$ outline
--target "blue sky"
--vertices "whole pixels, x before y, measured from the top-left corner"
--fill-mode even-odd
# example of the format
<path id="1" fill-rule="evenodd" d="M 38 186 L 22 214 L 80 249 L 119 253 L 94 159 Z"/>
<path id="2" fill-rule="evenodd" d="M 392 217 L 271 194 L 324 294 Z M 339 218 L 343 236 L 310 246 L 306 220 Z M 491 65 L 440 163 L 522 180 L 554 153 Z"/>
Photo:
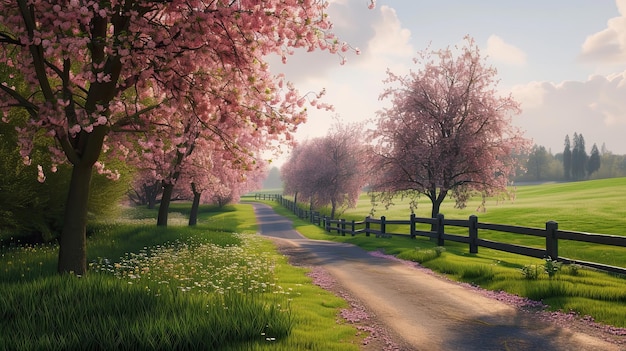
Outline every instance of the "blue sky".
<path id="1" fill-rule="evenodd" d="M 513 123 L 525 130 L 525 136 L 555 153 L 562 152 L 565 135 L 579 132 L 585 137 L 588 153 L 594 142 L 617 154 L 626 154 L 626 0 L 529 0 L 523 1 L 493 0 L 440 0 L 434 1 L 378 0 L 374 10 L 367 9 L 368 0 L 332 0 L 328 11 L 336 35 L 361 51 L 361 55 L 346 54 L 347 64 L 340 65 L 341 58 L 327 53 L 296 53 L 285 65 L 272 62 L 272 71 L 285 73 L 301 92 L 326 90 L 324 101 L 335 105 L 335 112 L 310 110 L 308 122 L 300 127 L 296 137 L 301 140 L 325 135 L 335 115 L 345 122 L 361 121 L 372 118 L 385 104 L 377 99 L 385 87 L 382 81 L 388 68 L 396 74 L 418 69 L 411 59 L 428 46 L 435 49 L 462 43 L 465 35 L 473 37 L 490 64 L 498 70 L 499 90 L 502 95 L 512 94 L 521 104 L 523 112 L 513 118 Z"/>

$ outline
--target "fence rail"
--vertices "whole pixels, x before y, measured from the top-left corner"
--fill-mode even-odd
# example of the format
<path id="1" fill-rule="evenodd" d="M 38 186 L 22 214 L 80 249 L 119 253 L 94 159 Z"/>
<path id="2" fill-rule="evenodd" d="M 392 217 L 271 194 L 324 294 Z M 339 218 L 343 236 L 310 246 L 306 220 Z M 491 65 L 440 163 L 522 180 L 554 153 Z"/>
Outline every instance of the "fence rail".
<path id="1" fill-rule="evenodd" d="M 364 234 L 369 237 L 372 233 L 377 237 L 406 236 L 413 238 L 420 236 L 428 237 L 437 241 L 437 245 L 444 246 L 446 240 L 468 244 L 470 253 L 478 253 L 478 248 L 483 247 L 536 258 L 549 258 L 569 264 L 575 264 L 618 274 L 626 274 L 626 268 L 598 263 L 579 260 L 559 256 L 558 249 L 559 240 L 565 240 L 592 243 L 626 248 L 626 236 L 611 235 L 559 230 L 557 222 L 552 221 L 546 222 L 545 229 L 509 225 L 485 223 L 478 222 L 478 217 L 474 215 L 470 216 L 468 220 L 446 219 L 443 214 L 439 214 L 437 218 L 420 218 L 412 214 L 408 220 L 388 220 L 384 215 L 378 219 L 367 217 L 362 221 L 350 221 L 343 219 L 332 219 L 322 215 L 318 212 L 305 210 L 299 207 L 292 201 L 284 198 L 277 194 L 258 194 L 270 196 L 267 200 L 275 200 L 301 218 L 309 221 L 325 228 L 327 232 L 335 232 L 341 235 L 351 235 Z M 479 230 L 484 230 L 540 237 L 545 238 L 545 248 L 537 248 L 494 241 L 479 237 Z M 398 233 L 388 232 L 387 225 L 405 225 L 410 227 L 408 233 Z M 467 235 L 446 233 L 447 227 L 467 228 Z M 420 230 L 416 229 L 416 224 L 427 224 L 431 226 L 431 230 Z"/>

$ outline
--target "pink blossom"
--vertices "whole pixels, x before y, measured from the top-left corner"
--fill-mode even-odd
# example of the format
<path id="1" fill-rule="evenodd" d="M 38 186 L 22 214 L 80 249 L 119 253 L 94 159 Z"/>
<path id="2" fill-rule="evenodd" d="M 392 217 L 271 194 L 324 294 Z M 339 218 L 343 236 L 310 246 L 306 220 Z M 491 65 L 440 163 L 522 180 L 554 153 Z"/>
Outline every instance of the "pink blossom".
<path id="1" fill-rule="evenodd" d="M 41 165 L 37 165 L 38 172 L 38 176 L 37 180 L 41 183 L 45 182 L 45 180 L 46 178 Z"/>
<path id="2" fill-rule="evenodd" d="M 99 118 L 98 116 L 97 123 L 95 124 L 100 125 L 105 125 L 107 122 L 107 118 L 104 116 L 100 116 Z"/>
<path id="3" fill-rule="evenodd" d="M 328 1 L 301 1 L 266 0 L 261 7 L 254 1 L 217 2 L 173 1 L 147 3 L 140 1 L 121 2 L 115 1 L 104 2 L 71 0 L 61 5 L 56 1 L 29 0 L 26 8 L 7 2 L 0 3 L 1 23 L 0 36 L 9 39 L 0 41 L 0 61 L 22 78 L 23 89 L 18 89 L 5 82 L 0 92 L 0 109 L 4 113 L 15 107 L 38 112 L 20 132 L 20 147 L 26 156 L 31 153 L 33 136 L 42 131 L 57 139 L 50 150 L 50 157 L 54 162 L 69 161 L 77 167 L 98 167 L 93 163 L 102 157 L 101 149 L 130 163 L 143 164 L 148 159 L 173 184 L 189 165 L 196 142 L 208 141 L 208 150 L 203 146 L 197 148 L 208 155 L 218 155 L 236 171 L 247 173 L 256 168 L 256 150 L 262 150 L 270 143 L 289 140 L 297 125 L 306 119 L 306 109 L 298 106 L 301 95 L 291 84 L 273 76 L 266 61 L 270 54 L 280 55 L 284 61 L 298 49 L 337 50 L 327 17 Z M 188 141 L 184 151 L 169 140 L 182 137 Z M 146 138 L 146 147 L 138 147 L 137 139 Z M 151 143 L 156 137 L 162 137 L 165 142 Z M 32 49 L 35 42 L 40 48 Z"/>
<path id="4" fill-rule="evenodd" d="M 71 134 L 75 134 L 79 133 L 81 129 L 80 125 L 76 124 L 69 129 L 69 131 Z"/>

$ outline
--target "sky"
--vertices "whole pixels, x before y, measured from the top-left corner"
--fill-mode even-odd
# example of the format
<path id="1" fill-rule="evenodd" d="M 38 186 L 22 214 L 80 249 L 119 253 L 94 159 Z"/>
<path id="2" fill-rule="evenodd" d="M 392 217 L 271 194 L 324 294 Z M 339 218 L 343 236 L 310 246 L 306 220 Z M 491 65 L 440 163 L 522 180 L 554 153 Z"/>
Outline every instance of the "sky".
<path id="1" fill-rule="evenodd" d="M 298 128 L 295 139 L 303 140 L 324 136 L 335 119 L 348 123 L 371 120 L 389 102 L 379 100 L 387 70 L 401 75 L 421 68 L 412 62 L 418 53 L 428 48 L 435 50 L 464 44 L 464 37 L 472 36 L 489 65 L 497 69 L 498 94 L 504 96 L 511 94 L 521 105 L 522 112 L 512 117 L 513 124 L 525 131 L 525 136 L 555 154 L 563 151 L 565 135 L 571 138 L 575 132 L 584 135 L 588 154 L 594 143 L 616 154 L 626 154 L 626 0 L 529 0 L 523 1 L 501 0 L 448 0 L 426 1 L 402 0 L 378 0 L 374 9 L 368 9 L 369 0 L 330 0 L 328 14 L 333 25 L 332 32 L 361 53 L 350 51 L 343 57 L 325 52 L 296 52 L 285 65 L 278 60 L 270 60 L 272 73 L 283 73 L 302 93 L 326 91 L 322 101 L 334 105 L 333 112 L 309 108 L 309 120 Z M 278 166 L 288 157 L 286 153 L 274 160 Z"/>

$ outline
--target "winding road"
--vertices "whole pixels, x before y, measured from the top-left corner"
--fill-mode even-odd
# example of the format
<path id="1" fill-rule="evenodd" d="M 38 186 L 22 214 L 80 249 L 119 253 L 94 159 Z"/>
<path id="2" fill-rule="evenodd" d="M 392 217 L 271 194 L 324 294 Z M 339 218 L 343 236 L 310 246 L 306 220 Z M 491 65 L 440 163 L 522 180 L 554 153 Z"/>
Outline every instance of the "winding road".
<path id="1" fill-rule="evenodd" d="M 571 351 L 626 350 L 625 346 L 604 340 L 598 336 L 559 326 L 541 319 L 531 313 L 519 310 L 514 307 L 476 292 L 467 287 L 394 260 L 373 256 L 359 247 L 349 244 L 307 239 L 294 230 L 290 220 L 275 213 L 269 205 L 253 203 L 261 235 L 273 238 L 284 254 L 297 257 L 300 262 L 310 266 L 320 266 L 332 275 L 339 285 L 362 303 L 398 340 L 399 349 L 408 350 L 448 351 L 453 350 L 539 350 L 546 351 L 555 350 Z"/>

